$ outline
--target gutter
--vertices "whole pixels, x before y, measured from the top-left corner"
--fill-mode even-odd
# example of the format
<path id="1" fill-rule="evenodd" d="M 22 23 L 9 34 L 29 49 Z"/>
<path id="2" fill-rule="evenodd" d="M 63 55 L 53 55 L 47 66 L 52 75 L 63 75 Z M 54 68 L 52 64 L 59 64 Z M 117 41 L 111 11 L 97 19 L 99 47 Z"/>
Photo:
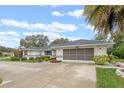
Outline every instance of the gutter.
<path id="1" fill-rule="evenodd" d="M 111 45 L 116 44 L 114 42 L 112 43 L 104 43 L 94 44 L 90 44 L 78 45 L 73 45 L 61 46 L 54 46 L 50 48 L 60 48 L 69 47 L 73 47 L 80 46 L 78 47 L 83 46 L 89 46 L 102 45 Z"/>

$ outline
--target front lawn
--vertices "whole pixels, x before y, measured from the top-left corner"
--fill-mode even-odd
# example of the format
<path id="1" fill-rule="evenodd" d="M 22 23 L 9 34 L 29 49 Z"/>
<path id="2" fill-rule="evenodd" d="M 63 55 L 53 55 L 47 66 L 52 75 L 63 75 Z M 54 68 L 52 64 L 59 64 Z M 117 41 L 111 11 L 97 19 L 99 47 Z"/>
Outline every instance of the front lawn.
<path id="1" fill-rule="evenodd" d="M 124 59 L 113 59 L 117 62 L 123 62 L 124 64 Z"/>
<path id="2" fill-rule="evenodd" d="M 0 61 L 10 61 L 10 57 L 11 59 L 10 55 L 9 57 L 0 57 Z"/>
<path id="3" fill-rule="evenodd" d="M 36 60 L 21 60 L 23 61 L 17 60 L 13 61 L 9 58 L 4 58 L 6 59 L 0 59 L 0 61 L 13 62 L 22 62 L 35 63 L 39 61 Z"/>
<path id="4" fill-rule="evenodd" d="M 25 62 L 34 63 L 38 62 L 34 59 L 26 60 L 19 61 L 21 60 L 14 60 L 16 61 L 11 60 L 11 57 L 2 57 L 1 59 L 0 57 L 0 61 L 5 61 L 10 62 L 14 61 L 12 62 Z"/>
<path id="5" fill-rule="evenodd" d="M 31 63 L 44 62 L 48 62 L 53 59 L 48 56 L 44 56 L 44 57 L 30 58 L 29 59 L 25 58 L 13 57 L 4 57 L 0 58 L 0 61 L 15 62 L 26 62 Z"/>
<path id="6" fill-rule="evenodd" d="M 1 84 L 3 80 L 0 78 L 0 84 Z"/>
<path id="7" fill-rule="evenodd" d="M 107 68 L 96 68 L 97 80 L 97 87 L 100 88 L 124 88 L 124 79 L 120 78 L 122 77 L 117 76 L 115 72 L 116 70 L 117 69 Z"/>

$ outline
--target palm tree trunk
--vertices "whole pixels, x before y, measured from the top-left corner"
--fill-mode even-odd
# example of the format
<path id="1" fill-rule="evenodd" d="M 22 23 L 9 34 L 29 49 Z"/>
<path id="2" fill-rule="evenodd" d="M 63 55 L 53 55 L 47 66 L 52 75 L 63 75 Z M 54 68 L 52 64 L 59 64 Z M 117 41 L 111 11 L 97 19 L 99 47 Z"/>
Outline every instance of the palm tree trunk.
<path id="1" fill-rule="evenodd" d="M 112 41 L 114 41 L 115 37 L 115 35 L 111 30 L 110 32 Z"/>

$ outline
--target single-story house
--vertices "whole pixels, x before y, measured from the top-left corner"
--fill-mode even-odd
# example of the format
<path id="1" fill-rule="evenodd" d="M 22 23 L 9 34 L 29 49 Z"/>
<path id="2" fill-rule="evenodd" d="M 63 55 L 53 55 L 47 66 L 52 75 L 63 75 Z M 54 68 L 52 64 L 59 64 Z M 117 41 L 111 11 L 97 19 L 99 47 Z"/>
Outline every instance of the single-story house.
<path id="1" fill-rule="evenodd" d="M 40 48 L 22 48 L 23 52 L 23 57 L 28 57 L 26 58 L 32 57 L 36 58 L 37 57 L 48 55 L 54 57 L 56 57 L 57 60 L 60 60 L 64 62 L 93 62 L 93 57 L 97 55 L 107 55 L 107 48 L 108 48 L 112 47 L 114 43 L 112 42 L 96 41 L 92 40 L 88 40 L 80 39 L 81 40 L 72 41 L 67 43 L 57 44 L 52 44 L 48 46 Z"/>

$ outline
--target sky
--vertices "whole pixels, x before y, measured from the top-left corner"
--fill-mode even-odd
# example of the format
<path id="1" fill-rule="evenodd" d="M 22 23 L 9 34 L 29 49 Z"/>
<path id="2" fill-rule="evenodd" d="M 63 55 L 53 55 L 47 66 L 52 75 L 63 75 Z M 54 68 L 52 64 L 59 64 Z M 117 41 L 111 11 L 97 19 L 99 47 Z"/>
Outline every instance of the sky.
<path id="1" fill-rule="evenodd" d="M 93 39 L 95 34 L 95 33 L 93 30 L 93 26 L 87 24 L 86 18 L 83 13 L 84 6 L 77 5 L 73 6 L 72 5 L 64 6 L 55 6 L 40 5 L 42 6 L 35 5 L 31 6 L 27 5 L 29 6 L 0 6 L 0 46 L 4 46 L 8 47 L 17 48 L 19 47 L 19 43 L 20 39 L 24 38 L 29 35 L 33 35 L 42 34 L 46 36 L 48 36 L 49 40 L 52 41 L 58 38 L 68 38 L 69 40 L 86 39 Z"/>

